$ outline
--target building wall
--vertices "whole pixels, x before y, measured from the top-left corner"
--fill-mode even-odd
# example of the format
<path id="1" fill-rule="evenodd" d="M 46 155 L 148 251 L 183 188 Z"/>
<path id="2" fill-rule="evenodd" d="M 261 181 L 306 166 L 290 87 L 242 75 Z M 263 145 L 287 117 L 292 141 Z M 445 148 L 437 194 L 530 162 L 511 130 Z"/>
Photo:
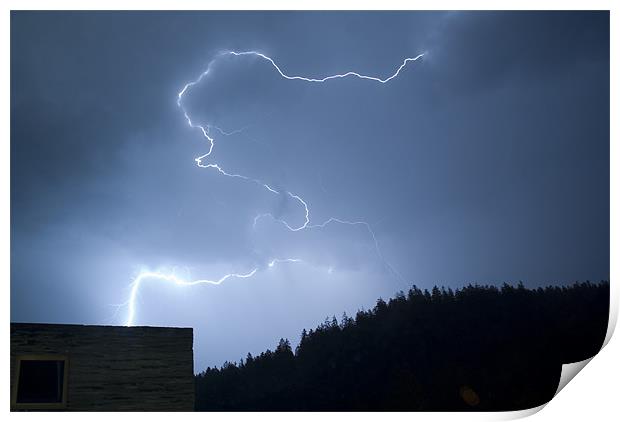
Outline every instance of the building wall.
<path id="1" fill-rule="evenodd" d="M 51 354 L 66 355 L 68 359 L 67 410 L 170 411 L 192 411 L 194 406 L 193 349 L 193 329 L 187 328 L 131 327 L 11 323 L 11 389 L 13 393 L 16 380 L 17 360 L 18 355 L 32 355 Z"/>

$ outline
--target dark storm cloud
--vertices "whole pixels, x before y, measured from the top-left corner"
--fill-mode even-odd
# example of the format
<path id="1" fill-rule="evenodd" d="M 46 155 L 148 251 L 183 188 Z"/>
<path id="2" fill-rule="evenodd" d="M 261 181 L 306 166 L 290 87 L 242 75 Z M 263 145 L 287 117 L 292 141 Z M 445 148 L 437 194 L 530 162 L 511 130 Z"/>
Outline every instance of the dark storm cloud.
<path id="1" fill-rule="evenodd" d="M 108 306 L 127 300 L 127 286 L 140 268 L 178 267 L 196 277 L 217 278 L 228 272 L 262 268 L 255 278 L 196 289 L 182 289 L 155 283 L 142 291 L 138 314 L 141 324 L 194 325 L 197 333 L 197 369 L 265 349 L 284 335 L 296 340 L 299 330 L 345 310 L 350 313 L 415 282 L 425 288 L 439 282 L 455 287 L 467 282 L 496 283 L 522 280 L 529 286 L 609 277 L 609 13 L 569 12 L 409 12 L 129 13 L 13 12 L 11 20 L 11 319 L 17 321 L 100 323 L 122 323 L 125 310 Z M 385 256 L 405 280 L 391 277 L 363 226 L 337 226 L 295 233 L 266 218 L 252 228 L 253 216 L 267 211 L 298 226 L 304 222 L 299 202 L 195 166 L 193 159 L 209 150 L 199 131 L 189 128 L 175 102 L 182 85 L 197 78 L 217 53 L 226 50 L 260 50 L 274 58 L 287 74 L 319 77 L 351 70 L 387 78 L 404 58 L 427 52 L 423 60 L 408 65 L 397 79 L 386 85 L 351 79 L 316 85 L 282 80 L 265 61 L 248 58 L 219 61 L 210 76 L 190 91 L 184 103 L 195 121 L 243 131 L 231 137 L 218 137 L 213 159 L 224 167 L 301 195 L 310 205 L 314 224 L 333 216 L 372 223 Z M 301 257 L 305 263 L 267 268 L 266 263 L 274 257 Z"/>
<path id="2" fill-rule="evenodd" d="M 606 13 L 587 12 L 459 12 L 444 16 L 443 31 L 429 53 L 430 59 L 442 65 L 432 69 L 439 77 L 444 76 L 451 89 L 464 90 L 491 89 L 509 78 L 519 75 L 531 78 L 552 77 L 569 70 L 578 62 L 608 62 L 609 50 L 609 34 L 601 29 L 609 26 L 609 17 Z"/>

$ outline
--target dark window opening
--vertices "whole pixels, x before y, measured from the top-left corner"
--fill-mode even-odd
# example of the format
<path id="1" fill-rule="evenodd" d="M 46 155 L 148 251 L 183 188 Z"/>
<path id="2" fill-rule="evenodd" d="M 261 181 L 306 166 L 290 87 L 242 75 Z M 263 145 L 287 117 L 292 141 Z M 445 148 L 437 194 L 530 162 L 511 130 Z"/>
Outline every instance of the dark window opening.
<path id="1" fill-rule="evenodd" d="M 65 360 L 21 360 L 20 365 L 18 382 L 16 399 L 16 403 L 63 403 L 63 395 Z"/>

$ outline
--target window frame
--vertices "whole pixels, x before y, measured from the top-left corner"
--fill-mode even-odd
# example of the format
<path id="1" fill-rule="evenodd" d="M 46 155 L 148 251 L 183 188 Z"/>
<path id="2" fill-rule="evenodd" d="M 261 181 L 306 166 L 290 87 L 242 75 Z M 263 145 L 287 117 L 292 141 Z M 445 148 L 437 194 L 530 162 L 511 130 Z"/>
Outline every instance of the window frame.
<path id="1" fill-rule="evenodd" d="M 25 354 L 16 356 L 16 371 L 14 376 L 15 378 L 13 385 L 11 397 L 11 409 L 39 409 L 43 410 L 48 409 L 62 409 L 67 407 L 68 378 L 69 368 L 69 359 L 67 355 L 55 354 Z M 21 368 L 22 361 L 64 361 L 62 395 L 62 401 L 58 402 L 44 403 L 21 403 L 17 402 L 17 396 L 20 378 Z"/>

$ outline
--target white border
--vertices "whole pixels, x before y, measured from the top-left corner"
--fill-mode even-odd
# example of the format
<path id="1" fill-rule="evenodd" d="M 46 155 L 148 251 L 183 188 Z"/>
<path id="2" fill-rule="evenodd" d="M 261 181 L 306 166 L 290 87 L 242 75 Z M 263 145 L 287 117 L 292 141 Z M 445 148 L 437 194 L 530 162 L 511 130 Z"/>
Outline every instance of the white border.
<path id="1" fill-rule="evenodd" d="M 611 116 L 618 116 L 618 87 L 616 75 L 620 75 L 618 64 L 618 23 L 616 1 L 556 1 L 528 0 L 499 2 L 495 1 L 424 1 L 412 2 L 385 0 L 380 2 L 356 1 L 328 1 L 324 0 L 287 2 L 282 0 L 244 1 L 153 0 L 147 1 L 115 0 L 82 2 L 75 0 L 65 0 L 52 2 L 39 0 L 23 1 L 8 0 L 3 2 L 5 9 L 0 27 L 2 31 L 1 54 L 6 60 L 3 72 L 5 98 L 0 115 L 4 135 L 3 152 L 0 156 L 0 189 L 5 206 L 0 209 L 3 218 L 2 233 L 2 266 L 5 275 L 2 293 L 2 308 L 10 321 L 10 249 L 9 244 L 10 222 L 9 214 L 10 200 L 10 95 L 10 69 L 9 65 L 10 49 L 10 10 L 34 10 L 38 9 L 79 10 L 233 10 L 237 9 L 258 10 L 338 10 L 354 8 L 368 10 L 394 9 L 399 10 L 482 9 L 530 9 L 611 10 Z M 313 421 L 317 418 L 335 420 L 350 419 L 371 421 L 379 417 L 397 420 L 478 420 L 483 419 L 500 420 L 526 416 L 535 412 L 533 419 L 546 420 L 616 420 L 620 414 L 617 403 L 617 381 L 620 374 L 618 362 L 619 351 L 618 340 L 610 339 L 617 320 L 619 292 L 613 276 L 617 274 L 618 250 L 618 224 L 611 218 L 610 270 L 612 302 L 609 327 L 606 340 L 606 347 L 588 364 L 586 369 L 540 412 L 536 408 L 529 411 L 488 414 L 410 413 L 384 413 L 380 415 L 369 413 L 326 413 L 317 414 L 311 413 L 207 414 L 185 414 L 181 417 L 201 419 L 207 418 L 225 421 L 239 418 L 266 421 L 295 419 Z M 613 165 L 618 163 L 618 139 L 617 120 L 611 118 L 611 216 L 619 215 L 617 190 L 618 172 Z M 8 412 L 10 395 L 8 379 L 9 375 L 9 324 L 4 323 L 4 358 L 2 390 Z M 42 416 L 47 420 L 83 419 L 84 414 L 52 414 Z M 107 419 L 110 415 L 101 413 L 92 413 L 87 417 L 97 420 Z M 114 418 L 133 419 L 140 416 L 122 413 L 113 415 Z M 32 414 L 21 413 L 12 413 L 10 417 L 31 419 Z M 152 419 L 170 418 L 169 413 L 149 414 Z"/>
<path id="2" fill-rule="evenodd" d="M 87 1 L 71 0 L 57 0 L 53 2 L 44 0 L 7 0 L 8 10 L 557 10 L 613 10 L 614 1 L 608 0 L 592 0 L 588 1 L 566 0 L 531 0 L 511 1 L 475 0 L 470 1 L 458 0 L 439 0 L 435 1 L 425 0 L 418 1 L 390 0 L 375 1 L 363 0 L 337 0 L 333 1 L 325 0 L 299 0 L 295 1 L 275 0 L 264 0 L 259 2 L 250 0 L 178 0 L 174 1 L 168 0 L 110 0 L 106 1 L 98 0 Z"/>

